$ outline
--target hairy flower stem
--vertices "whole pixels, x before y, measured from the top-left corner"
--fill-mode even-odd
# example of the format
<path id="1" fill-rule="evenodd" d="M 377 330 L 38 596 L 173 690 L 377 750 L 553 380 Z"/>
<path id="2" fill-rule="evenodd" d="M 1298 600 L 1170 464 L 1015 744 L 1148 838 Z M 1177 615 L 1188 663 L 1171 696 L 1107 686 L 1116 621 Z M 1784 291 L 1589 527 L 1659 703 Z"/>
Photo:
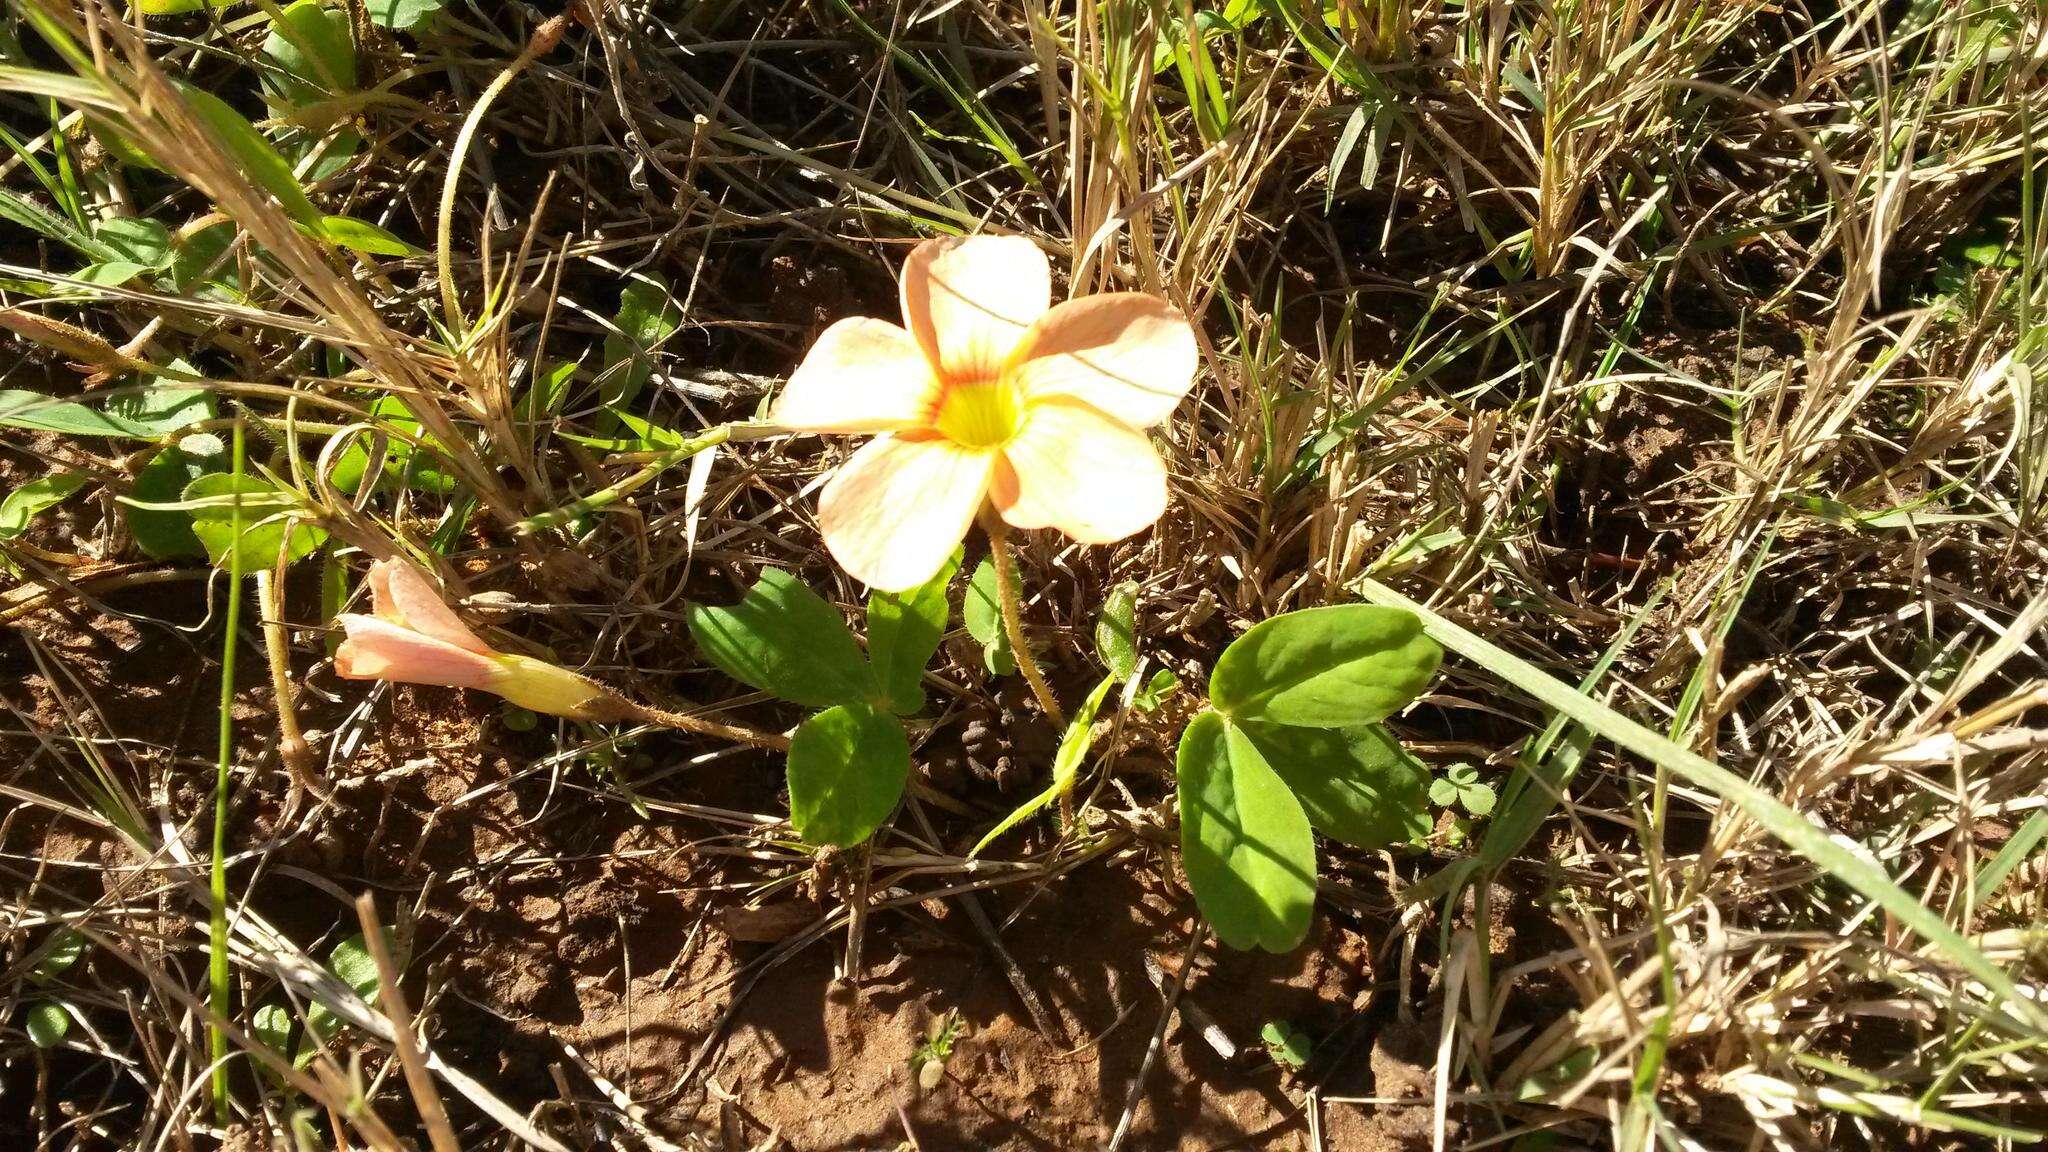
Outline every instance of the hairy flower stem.
<path id="1" fill-rule="evenodd" d="M 296 813 L 304 793 L 310 792 L 324 802 L 331 802 L 332 796 L 320 784 L 313 766 L 311 749 L 304 737 L 296 716 L 281 582 L 274 571 L 260 571 L 256 573 L 258 605 L 279 729 L 278 752 L 292 779 L 292 793 L 286 804 L 287 813 Z M 277 568 L 282 569 L 287 560 L 282 548 Z"/>
<path id="2" fill-rule="evenodd" d="M 1012 648 L 1015 661 L 1042 710 L 1055 725 L 1064 728 L 1066 721 L 1064 714 L 1047 684 L 1023 635 L 1018 580 L 1013 549 L 1010 545 L 1008 526 L 991 515 L 983 521 L 990 540 L 1001 618 Z"/>
<path id="3" fill-rule="evenodd" d="M 791 747 L 789 738 L 782 735 L 637 704 L 621 700 L 624 710 L 620 718 L 694 733 L 776 751 L 786 751 Z"/>

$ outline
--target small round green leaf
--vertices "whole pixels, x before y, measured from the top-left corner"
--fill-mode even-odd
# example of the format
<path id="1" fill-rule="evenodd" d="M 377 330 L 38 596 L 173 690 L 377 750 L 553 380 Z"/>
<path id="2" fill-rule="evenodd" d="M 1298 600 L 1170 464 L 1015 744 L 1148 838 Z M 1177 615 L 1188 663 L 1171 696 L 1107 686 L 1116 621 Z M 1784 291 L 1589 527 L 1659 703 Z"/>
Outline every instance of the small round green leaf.
<path id="1" fill-rule="evenodd" d="M 445 0 L 366 0 L 365 8 L 372 22 L 382 27 L 399 30 L 416 30 L 425 24 L 444 7 Z"/>
<path id="2" fill-rule="evenodd" d="M 866 841 L 895 808 L 905 786 L 910 768 L 909 746 L 899 722 L 865 703 L 833 707 L 808 719 L 793 735 L 787 766 L 792 821 L 806 844 L 850 847 Z"/>
<path id="3" fill-rule="evenodd" d="M 1217 661 L 1210 678 L 1211 705 L 1233 719 L 1322 728 L 1351 728 L 1378 722 L 1408 703 L 1430 682 L 1441 660 L 1441 647 L 1424 635 L 1419 618 L 1405 610 L 1372 605 L 1343 605 L 1292 612 L 1261 622 L 1231 644 Z"/>
<path id="4" fill-rule="evenodd" d="M 84 953 L 88 941 L 82 934 L 68 927 L 60 927 L 52 934 L 39 958 L 29 973 L 30 981 L 40 984 L 50 982 L 72 967 Z"/>
<path id="5" fill-rule="evenodd" d="M 1470 816 L 1477 818 L 1487 817 L 1492 813 L 1496 805 L 1497 799 L 1493 788 L 1484 784 L 1471 784 L 1460 789 L 1459 798 L 1462 805 Z"/>
<path id="6" fill-rule="evenodd" d="M 25 1029 L 33 1043 L 40 1048 L 51 1048 L 62 1042 L 68 1033 L 71 1021 L 69 1012 L 63 1004 L 45 1001 L 33 1004 L 26 1010 Z"/>
<path id="7" fill-rule="evenodd" d="M 1293 950 L 1306 935 L 1314 901 L 1316 860 L 1310 825 L 1301 805 L 1246 735 L 1218 712 L 1204 712 L 1188 726 L 1180 742 L 1176 765 L 1184 868 L 1200 909 L 1224 944 L 1240 949 L 1259 947 L 1278 954 Z"/>

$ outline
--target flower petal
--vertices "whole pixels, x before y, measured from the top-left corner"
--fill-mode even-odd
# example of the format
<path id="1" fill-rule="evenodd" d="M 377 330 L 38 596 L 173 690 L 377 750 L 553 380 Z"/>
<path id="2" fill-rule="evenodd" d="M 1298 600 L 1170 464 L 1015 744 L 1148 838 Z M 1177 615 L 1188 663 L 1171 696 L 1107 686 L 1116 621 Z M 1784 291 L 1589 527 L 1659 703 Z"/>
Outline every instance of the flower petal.
<path id="1" fill-rule="evenodd" d="M 923 351 L 910 333 L 897 325 L 867 317 L 851 317 L 832 324 L 816 341 L 782 390 L 767 419 L 790 429 L 834 433 L 865 433 L 889 431 L 926 423 L 940 389 Z"/>
<path id="2" fill-rule="evenodd" d="M 1166 476 L 1163 462 L 1144 434 L 1087 405 L 1063 398 L 1032 404 L 1023 430 L 1003 449 L 989 496 L 1006 522 L 1021 529 L 1054 527 L 1081 543 L 1100 544 L 1123 539 L 1155 523 L 1166 503 Z"/>
<path id="3" fill-rule="evenodd" d="M 495 651 L 465 625 L 443 599 L 440 591 L 412 564 L 403 560 L 389 559 L 374 563 L 368 576 L 376 618 L 419 632 L 432 639 L 480 654 L 490 655 Z"/>
<path id="4" fill-rule="evenodd" d="M 1198 350 L 1192 326 L 1177 308 L 1160 297 L 1142 293 L 1106 293 L 1069 300 L 1053 308 L 1031 328 L 1016 352 L 1015 379 L 1028 397 L 1065 396 L 1080 400 L 1132 427 L 1141 429 L 1162 423 L 1190 389 L 1198 366 Z"/>
<path id="5" fill-rule="evenodd" d="M 825 544 L 836 559 L 852 576 L 885 593 L 904 591 L 926 582 L 937 572 L 963 538 L 985 500 L 994 464 L 994 453 L 964 449 L 941 437 L 882 436 L 863 447 L 827 482 L 820 499 L 820 521 Z"/>
<path id="6" fill-rule="evenodd" d="M 1051 296 L 1050 268 L 1045 255 L 1024 237 L 983 235 L 926 241 L 913 250 L 902 271 L 901 292 L 906 325 L 946 382 L 980 382 L 996 378 L 1031 324 L 1047 313 Z"/>
<path id="7" fill-rule="evenodd" d="M 494 657 L 444 642 L 378 617 L 344 613 L 337 617 L 348 636 L 335 652 L 334 663 L 338 675 L 350 679 L 380 679 L 398 682 L 472 688 L 492 688 L 502 671 Z"/>

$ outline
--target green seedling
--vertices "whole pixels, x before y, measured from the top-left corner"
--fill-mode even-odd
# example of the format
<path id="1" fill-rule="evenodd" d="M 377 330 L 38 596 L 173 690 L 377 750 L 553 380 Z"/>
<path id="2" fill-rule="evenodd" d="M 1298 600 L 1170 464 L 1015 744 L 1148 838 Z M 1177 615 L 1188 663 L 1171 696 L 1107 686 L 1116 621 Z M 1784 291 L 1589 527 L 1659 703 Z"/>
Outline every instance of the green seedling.
<path id="1" fill-rule="evenodd" d="M 1481 819 L 1491 814 L 1496 805 L 1496 796 L 1492 787 L 1479 781 L 1477 769 L 1470 764 L 1459 763 L 1450 766 L 1444 775 L 1430 783 L 1429 794 L 1431 802 L 1441 808 L 1461 807 L 1468 816 Z"/>
<path id="2" fill-rule="evenodd" d="M 899 717 L 919 711 L 924 703 L 922 676 L 943 635 L 947 620 L 946 588 L 958 566 L 958 555 L 926 584 L 903 594 L 872 593 L 867 604 L 869 639 L 866 656 L 836 609 L 787 573 L 769 568 L 740 602 L 729 607 L 691 606 L 687 619 L 692 636 L 708 661 L 735 680 L 817 712 L 802 723 L 792 738 L 786 767 L 793 825 L 807 844 L 847 848 L 865 842 L 894 811 L 909 778 L 909 743 Z"/>
<path id="3" fill-rule="evenodd" d="M 952 1053 L 961 1030 L 961 1022 L 957 1013 L 949 1011 L 934 1023 L 930 1032 L 909 1058 L 909 1069 L 922 1091 L 934 1091 L 944 1080 L 946 1063 Z"/>
<path id="4" fill-rule="evenodd" d="M 47 940 L 29 973 L 29 983 L 44 988 L 53 983 L 82 957 L 86 946 L 86 938 L 71 928 L 59 928 Z M 32 1001 L 24 1013 L 23 1026 L 32 1043 L 39 1048 L 50 1048 L 62 1043 L 68 1034 L 76 1009 L 61 998 Z"/>
<path id="5" fill-rule="evenodd" d="M 1345 605 L 1296 611 L 1266 620 L 1232 643 L 1217 660 L 1209 678 L 1209 707 L 1189 724 L 1180 741 L 1176 765 L 1184 869 L 1200 909 L 1225 945 L 1290 952 L 1307 934 L 1316 886 L 1315 831 L 1366 849 L 1409 840 L 1427 824 L 1426 777 L 1379 723 L 1416 697 L 1434 677 L 1442 652 L 1412 612 L 1367 605 Z"/>
<path id="6" fill-rule="evenodd" d="M 1313 1053 L 1313 1043 L 1306 1033 L 1284 1019 L 1267 1022 L 1262 1028 L 1260 1035 L 1267 1052 L 1276 1063 L 1292 1071 L 1298 1071 L 1306 1065 Z"/>

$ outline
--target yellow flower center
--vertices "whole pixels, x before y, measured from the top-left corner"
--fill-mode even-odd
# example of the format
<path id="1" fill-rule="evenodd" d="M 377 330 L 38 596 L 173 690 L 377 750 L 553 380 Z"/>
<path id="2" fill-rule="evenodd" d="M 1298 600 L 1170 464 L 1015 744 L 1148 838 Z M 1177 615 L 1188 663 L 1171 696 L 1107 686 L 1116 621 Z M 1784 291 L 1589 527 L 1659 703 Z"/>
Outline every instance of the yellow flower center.
<path id="1" fill-rule="evenodd" d="M 1005 377 L 994 380 L 953 384 L 946 388 L 935 413 L 933 424 L 940 433 L 963 447 L 977 449 L 998 447 L 1014 437 L 1023 424 L 1024 408 L 1019 390 L 1014 382 Z"/>

